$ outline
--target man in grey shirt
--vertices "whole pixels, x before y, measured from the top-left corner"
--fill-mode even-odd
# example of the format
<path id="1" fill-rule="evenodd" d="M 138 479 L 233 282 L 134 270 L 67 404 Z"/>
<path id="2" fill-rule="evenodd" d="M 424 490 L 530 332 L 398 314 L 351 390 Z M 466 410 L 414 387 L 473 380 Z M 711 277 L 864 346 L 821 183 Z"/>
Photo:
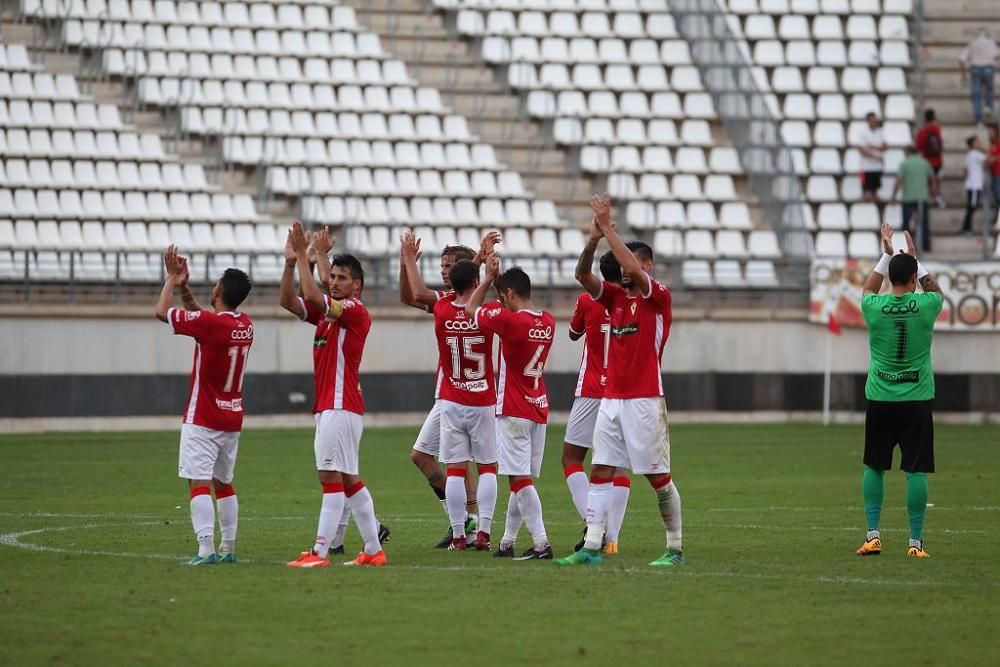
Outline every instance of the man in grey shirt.
<path id="1" fill-rule="evenodd" d="M 999 49 L 995 41 L 985 28 L 981 28 L 978 35 L 967 45 L 960 55 L 960 66 L 963 83 L 967 80 L 967 68 L 971 75 L 971 98 L 976 125 L 983 123 L 982 108 L 984 104 L 989 114 L 993 116 L 994 100 L 994 83 L 995 61 Z"/>

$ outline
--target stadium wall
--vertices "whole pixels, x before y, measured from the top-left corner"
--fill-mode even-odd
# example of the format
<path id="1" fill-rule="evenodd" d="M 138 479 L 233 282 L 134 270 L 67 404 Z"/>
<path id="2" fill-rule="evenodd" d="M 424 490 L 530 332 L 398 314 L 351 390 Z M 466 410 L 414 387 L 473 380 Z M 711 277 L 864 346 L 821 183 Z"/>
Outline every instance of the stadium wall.
<path id="1" fill-rule="evenodd" d="M 0 319 L 0 418 L 154 416 L 179 414 L 186 396 L 193 349 L 192 341 L 174 336 L 144 308 L 127 315 L 94 308 L 58 308 L 41 315 L 36 307 L 22 312 L 5 312 Z M 664 354 L 663 371 L 669 409 L 689 412 L 814 411 L 821 409 L 827 329 L 798 319 L 752 319 L 689 312 L 678 313 Z M 429 317 L 393 309 L 373 310 L 375 324 L 368 342 L 361 381 L 370 412 L 405 413 L 427 410 L 433 399 L 436 352 Z M 244 386 L 249 415 L 308 413 L 312 399 L 311 328 L 273 311 L 255 312 L 255 341 Z M 938 387 L 937 410 L 953 412 L 997 412 L 1000 405 L 1000 357 L 994 337 L 986 333 L 937 333 L 933 351 Z M 864 410 L 864 383 L 868 360 L 865 331 L 847 330 L 833 341 L 832 408 L 839 411 Z M 572 399 L 582 344 L 569 341 L 566 330 L 568 313 L 559 313 L 557 337 L 546 373 L 553 410 L 568 410 Z"/>

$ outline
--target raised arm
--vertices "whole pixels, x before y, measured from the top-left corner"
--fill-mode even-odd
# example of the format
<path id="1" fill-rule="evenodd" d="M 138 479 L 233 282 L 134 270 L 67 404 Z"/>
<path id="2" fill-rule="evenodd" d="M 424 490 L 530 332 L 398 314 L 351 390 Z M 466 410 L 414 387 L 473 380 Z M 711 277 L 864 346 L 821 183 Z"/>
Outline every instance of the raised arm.
<path id="1" fill-rule="evenodd" d="M 602 287 L 602 282 L 593 272 L 594 259 L 597 247 L 604 234 L 597 224 L 595 214 L 591 221 L 590 232 L 577 264 L 575 272 L 575 278 L 591 296 L 595 298 L 600 294 Z M 591 202 L 593 206 L 596 195 Z"/>
<path id="2" fill-rule="evenodd" d="M 420 255 L 420 241 L 408 230 L 402 237 L 401 250 L 401 258 L 406 267 L 406 274 L 409 284 L 411 296 L 415 302 L 431 309 L 437 302 L 437 294 L 427 287 L 420 274 L 417 264 L 417 259 Z"/>
<path id="3" fill-rule="evenodd" d="M 490 231 L 483 237 L 479 251 L 473 260 L 478 265 L 482 266 L 486 260 L 494 251 L 496 245 L 502 242 L 502 235 L 497 231 Z"/>
<path id="4" fill-rule="evenodd" d="M 888 270 L 888 265 L 894 253 L 893 240 L 893 231 L 891 225 L 885 223 L 881 225 L 881 235 L 883 250 L 883 254 L 876 266 L 865 282 L 863 289 L 863 295 L 871 293 L 877 294 L 881 289 Z"/>
<path id="5" fill-rule="evenodd" d="M 325 225 L 322 229 L 310 235 L 310 245 L 316 266 L 318 270 L 319 284 L 322 292 L 326 292 L 331 272 L 331 267 L 329 255 L 335 244 L 329 235 L 329 228 Z"/>
<path id="6" fill-rule="evenodd" d="M 401 238 L 400 250 L 399 269 L 399 299 L 402 304 L 418 309 L 425 310 L 425 305 L 419 302 L 414 299 L 410 286 L 406 264 L 404 257 L 404 250 Z M 421 254 L 418 250 L 415 259 L 415 263 L 419 262 Z"/>
<path id="7" fill-rule="evenodd" d="M 191 311 L 199 311 L 204 309 L 190 289 L 188 284 L 189 274 L 188 261 L 186 257 L 181 256 L 177 258 L 181 264 L 181 271 L 176 286 L 178 289 L 185 309 Z"/>
<path id="8" fill-rule="evenodd" d="M 292 244 L 292 233 L 289 229 L 284 250 L 285 263 L 279 286 L 279 300 L 280 306 L 301 320 L 306 317 L 306 313 L 295 289 L 295 272 L 297 259 Z"/>
<path id="9" fill-rule="evenodd" d="M 156 305 L 155 316 L 162 322 L 168 322 L 167 314 L 171 306 L 175 287 L 182 278 L 182 272 L 186 270 L 186 262 L 182 263 L 177 253 L 176 246 L 170 245 L 163 253 L 166 275 L 164 283 Z"/>
<path id="10" fill-rule="evenodd" d="M 918 281 L 924 292 L 941 292 L 940 286 L 932 275 L 920 264 L 918 259 Z M 904 235 L 906 242 L 906 253 L 916 258 L 916 249 L 912 237 L 908 231 L 904 231 Z"/>
<path id="11" fill-rule="evenodd" d="M 620 264 L 623 275 L 628 275 L 631 279 L 633 284 L 638 287 L 643 295 L 648 295 L 650 288 L 650 280 L 636 257 L 617 233 L 611 218 L 611 204 L 610 197 L 606 194 L 602 200 L 595 196 L 591 201 L 595 211 L 595 222 L 608 242 L 614 256 Z"/>
<path id="12" fill-rule="evenodd" d="M 290 233 L 290 243 L 295 255 L 296 263 L 299 275 L 300 287 L 303 299 L 321 313 L 327 311 L 323 293 L 312 274 L 308 256 L 308 243 L 303 226 L 300 221 L 294 221 Z"/>
<path id="13" fill-rule="evenodd" d="M 491 286 L 495 283 L 500 273 L 499 266 L 499 258 L 497 254 L 491 251 L 487 256 L 485 261 L 486 269 L 486 273 L 485 277 L 476 288 L 465 307 L 466 315 L 470 318 L 474 318 L 477 310 L 481 307 Z"/>

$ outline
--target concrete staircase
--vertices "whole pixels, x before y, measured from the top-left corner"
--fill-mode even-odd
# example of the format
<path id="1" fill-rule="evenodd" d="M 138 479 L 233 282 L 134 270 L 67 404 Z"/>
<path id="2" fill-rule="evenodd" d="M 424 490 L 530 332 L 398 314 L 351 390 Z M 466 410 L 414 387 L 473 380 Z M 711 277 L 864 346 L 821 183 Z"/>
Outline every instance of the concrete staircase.
<path id="1" fill-rule="evenodd" d="M 959 54 L 981 27 L 986 27 L 996 38 L 1000 38 L 1000 5 L 994 0 L 923 0 L 924 8 L 923 35 L 921 54 L 924 70 L 924 106 L 935 110 L 943 131 L 944 152 L 943 193 L 948 205 L 946 209 L 932 209 L 931 224 L 934 237 L 934 257 L 941 259 L 974 259 L 984 256 L 981 238 L 969 239 L 958 235 L 961 228 L 965 202 L 962 174 L 968 136 L 978 133 L 985 146 L 987 142 L 985 128 L 975 126 L 973 117 L 968 84 L 961 81 L 959 66 Z M 922 115 L 917 122 L 917 128 L 922 122 Z M 995 108 L 1000 116 L 1000 107 Z M 995 229 L 991 235 L 995 239 Z"/>
<path id="2" fill-rule="evenodd" d="M 34 23 L 30 18 L 23 23 L 16 20 L 16 3 L 7 3 L 8 7 L 0 23 L 4 43 L 20 43 L 26 46 L 33 61 L 54 74 L 69 74 L 75 76 L 82 93 L 92 95 L 96 104 L 109 103 L 118 105 L 122 121 L 137 132 L 159 134 L 165 151 L 184 163 L 201 163 L 210 182 L 228 193 L 258 195 L 260 176 L 255 169 L 225 168 L 221 158 L 221 146 L 215 140 L 179 139 L 176 133 L 177 121 L 176 109 L 133 109 L 134 87 L 133 82 L 107 78 L 93 62 L 98 53 L 65 51 L 61 47 L 58 33 L 62 25 Z M 262 222 L 285 223 L 297 215 L 296 202 L 277 200 L 255 202 Z"/>
<path id="3" fill-rule="evenodd" d="M 359 23 L 380 36 L 383 48 L 406 63 L 410 74 L 421 85 L 438 89 L 444 103 L 466 118 L 471 131 L 494 147 L 498 159 L 520 174 L 526 187 L 540 197 L 553 200 L 568 223 L 580 225 L 590 220 L 588 200 L 597 184 L 579 170 L 577 157 L 553 142 L 551 128 L 526 116 L 519 93 L 509 88 L 490 64 L 481 61 L 470 42 L 461 38 L 448 23 L 446 15 L 435 10 L 424 0 L 350 0 L 357 13 Z"/>

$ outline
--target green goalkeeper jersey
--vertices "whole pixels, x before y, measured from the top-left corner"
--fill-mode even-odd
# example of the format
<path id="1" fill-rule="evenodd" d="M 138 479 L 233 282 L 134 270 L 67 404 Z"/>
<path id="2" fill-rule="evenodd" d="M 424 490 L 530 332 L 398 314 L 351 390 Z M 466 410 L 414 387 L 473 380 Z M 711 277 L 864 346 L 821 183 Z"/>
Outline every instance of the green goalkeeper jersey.
<path id="1" fill-rule="evenodd" d="M 870 366 L 865 391 L 867 399 L 879 401 L 913 401 L 934 399 L 935 385 L 931 360 L 931 350 L 934 323 L 942 308 L 942 295 L 938 292 L 923 292 L 896 296 L 891 293 L 881 295 L 870 293 L 862 298 L 862 312 L 869 332 Z"/>

